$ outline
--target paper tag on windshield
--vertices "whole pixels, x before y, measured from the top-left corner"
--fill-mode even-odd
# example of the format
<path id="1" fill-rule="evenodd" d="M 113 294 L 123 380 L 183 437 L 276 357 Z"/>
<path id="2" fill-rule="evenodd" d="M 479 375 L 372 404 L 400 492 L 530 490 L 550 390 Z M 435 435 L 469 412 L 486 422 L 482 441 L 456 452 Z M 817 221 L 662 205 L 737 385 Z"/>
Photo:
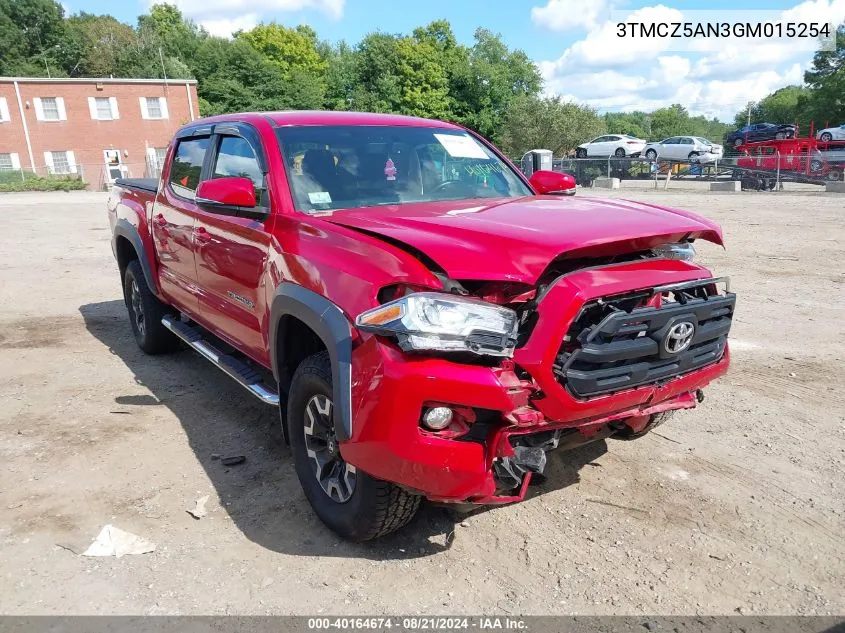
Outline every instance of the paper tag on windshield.
<path id="1" fill-rule="evenodd" d="M 308 194 L 309 200 L 312 204 L 329 204 L 332 202 L 331 197 L 329 192 L 322 191 L 324 192 L 313 192 Z"/>
<path id="2" fill-rule="evenodd" d="M 489 158 L 483 147 L 476 142 L 472 137 L 464 135 L 434 134 L 434 136 L 447 152 L 451 156 L 457 158 L 472 158 L 487 159 Z"/>

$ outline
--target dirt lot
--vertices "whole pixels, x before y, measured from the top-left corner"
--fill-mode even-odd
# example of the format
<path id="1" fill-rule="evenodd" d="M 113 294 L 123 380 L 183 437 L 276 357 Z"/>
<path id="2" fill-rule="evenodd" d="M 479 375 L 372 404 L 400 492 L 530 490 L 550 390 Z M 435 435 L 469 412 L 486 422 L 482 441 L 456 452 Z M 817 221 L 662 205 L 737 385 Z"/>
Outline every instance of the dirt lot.
<path id="1" fill-rule="evenodd" d="M 651 614 L 845 614 L 845 398 L 845 264 L 845 197 L 791 192 L 730 194 L 624 191 L 624 196 L 697 210 L 724 224 L 729 250 L 700 245 L 700 259 L 719 273 L 732 275 L 740 300 L 733 336 L 734 367 L 727 378 L 707 389 L 707 400 L 695 411 L 679 414 L 651 435 L 635 442 L 612 441 L 552 458 L 549 481 L 525 503 L 481 513 L 460 524 L 442 508 L 426 508 L 407 530 L 371 545 L 343 543 L 316 520 L 299 489 L 289 455 L 279 442 L 276 416 L 191 351 L 154 359 L 142 355 L 132 340 L 110 249 L 102 194 L 25 194 L 0 196 L 0 560 L 0 613 L 241 614 L 392 613 Z M 78 556 L 105 524 L 109 523 L 157 543 L 155 553 L 116 559 Z M 202 495 L 210 495 L 208 516 L 198 521 L 185 512 Z M 246 454 L 247 463 L 226 469 L 212 454 Z"/>

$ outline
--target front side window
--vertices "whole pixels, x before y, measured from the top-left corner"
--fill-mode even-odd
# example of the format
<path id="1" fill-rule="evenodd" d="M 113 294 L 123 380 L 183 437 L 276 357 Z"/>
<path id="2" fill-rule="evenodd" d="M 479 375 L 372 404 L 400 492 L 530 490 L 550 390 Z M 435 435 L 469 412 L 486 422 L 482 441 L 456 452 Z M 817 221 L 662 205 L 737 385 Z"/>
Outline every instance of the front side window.
<path id="1" fill-rule="evenodd" d="M 255 153 L 249 142 L 240 137 L 225 136 L 221 138 L 214 168 L 212 178 L 233 177 L 243 177 L 251 180 L 255 189 L 256 199 L 260 201 L 264 188 L 264 176 Z"/>
<path id="2" fill-rule="evenodd" d="M 308 212 L 445 200 L 529 196 L 531 192 L 518 175 L 489 149 L 466 132 L 460 130 L 403 126 L 303 126 L 278 128 L 277 132 L 297 210 Z"/>
<path id="3" fill-rule="evenodd" d="M 209 143 L 209 137 L 187 139 L 180 141 L 175 152 L 169 176 L 169 182 L 173 191 L 178 195 L 193 200 L 195 197 L 195 193 L 200 181 L 204 159 Z"/>
<path id="4" fill-rule="evenodd" d="M 41 98 L 41 104 L 44 120 L 59 120 L 60 118 L 57 100 L 55 97 L 48 97 L 46 98 Z"/>

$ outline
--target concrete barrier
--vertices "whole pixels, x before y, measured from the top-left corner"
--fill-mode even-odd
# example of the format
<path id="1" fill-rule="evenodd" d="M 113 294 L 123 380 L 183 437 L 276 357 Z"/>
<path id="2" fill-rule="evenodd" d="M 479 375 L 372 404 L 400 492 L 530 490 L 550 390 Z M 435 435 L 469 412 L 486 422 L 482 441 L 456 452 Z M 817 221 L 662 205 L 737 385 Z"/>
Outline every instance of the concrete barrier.
<path id="1" fill-rule="evenodd" d="M 845 181 L 827 181 L 826 184 L 826 192 L 845 193 Z"/>
<path id="2" fill-rule="evenodd" d="M 593 188 L 616 189 L 620 189 L 620 179 L 618 178 L 599 177 L 594 179 L 593 184 Z"/>
<path id="3" fill-rule="evenodd" d="M 710 183 L 710 191 L 722 191 L 737 192 L 741 191 L 741 181 L 730 180 L 732 181 L 719 181 Z"/>

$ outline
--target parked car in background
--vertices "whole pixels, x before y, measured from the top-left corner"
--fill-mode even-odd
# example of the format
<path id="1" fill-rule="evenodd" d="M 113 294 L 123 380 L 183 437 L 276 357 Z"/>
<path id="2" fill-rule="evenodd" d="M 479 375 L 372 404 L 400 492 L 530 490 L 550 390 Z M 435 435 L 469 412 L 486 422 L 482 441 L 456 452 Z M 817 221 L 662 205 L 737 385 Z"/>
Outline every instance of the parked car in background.
<path id="1" fill-rule="evenodd" d="M 837 127 L 826 128 L 818 131 L 816 138 L 824 142 L 829 142 L 835 140 L 845 140 L 845 122 L 843 124 Z"/>
<path id="2" fill-rule="evenodd" d="M 711 162 L 722 157 L 723 153 L 723 147 L 700 137 L 686 136 L 674 136 L 658 142 L 645 144 L 643 155 L 650 160 L 671 160 L 695 162 Z"/>
<path id="3" fill-rule="evenodd" d="M 612 134 L 598 137 L 586 143 L 579 145 L 576 151 L 576 158 L 599 157 L 606 157 L 610 156 L 621 157 L 639 156 L 647 142 L 632 136 L 620 134 Z"/>
<path id="4" fill-rule="evenodd" d="M 792 138 L 796 136 L 797 129 L 795 125 L 787 124 L 760 123 L 745 126 L 727 135 L 726 142 L 734 147 L 738 147 L 748 142 L 754 142 L 770 140 L 778 140 Z"/>

